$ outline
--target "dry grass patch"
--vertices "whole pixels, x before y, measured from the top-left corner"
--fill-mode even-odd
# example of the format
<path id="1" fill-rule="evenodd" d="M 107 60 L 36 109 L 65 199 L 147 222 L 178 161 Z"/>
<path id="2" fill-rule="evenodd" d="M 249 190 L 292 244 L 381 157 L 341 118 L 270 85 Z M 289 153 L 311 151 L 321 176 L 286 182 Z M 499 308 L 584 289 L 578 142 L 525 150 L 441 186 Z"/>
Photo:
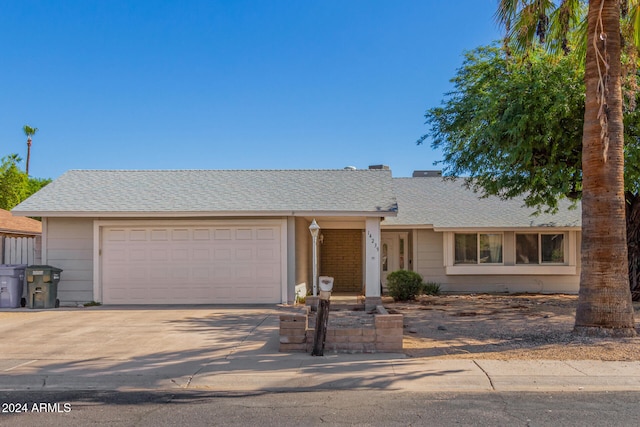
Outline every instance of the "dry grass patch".
<path id="1" fill-rule="evenodd" d="M 403 345 L 405 353 L 411 357 L 495 359 L 505 360 L 518 359 L 640 361 L 640 337 L 620 339 L 600 339 L 574 336 L 572 332 L 578 296 L 557 294 L 551 295 L 523 294 L 507 295 L 473 294 L 460 295 L 422 296 L 415 301 L 405 302 L 384 301 L 387 309 L 404 315 L 404 336 Z M 640 303 L 634 303 L 637 328 L 640 335 Z"/>

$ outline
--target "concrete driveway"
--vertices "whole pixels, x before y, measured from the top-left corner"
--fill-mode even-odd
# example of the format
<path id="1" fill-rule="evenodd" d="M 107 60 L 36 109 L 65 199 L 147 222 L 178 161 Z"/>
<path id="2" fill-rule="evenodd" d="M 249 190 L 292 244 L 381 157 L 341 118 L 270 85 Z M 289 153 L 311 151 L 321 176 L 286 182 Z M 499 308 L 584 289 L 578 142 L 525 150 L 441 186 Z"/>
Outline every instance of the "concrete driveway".
<path id="1" fill-rule="evenodd" d="M 475 392 L 480 391 L 589 391 L 640 390 L 640 362 L 625 362 L 533 360 L 510 360 L 406 359 L 403 354 L 326 354 L 322 358 L 303 353 L 279 353 L 279 307 L 176 307 L 104 307 L 42 310 L 14 309 L 0 310 L 0 390 L 211 390 L 236 392 L 356 389 Z"/>
<path id="2" fill-rule="evenodd" d="M 41 381 L 47 381 L 49 386 L 58 379 L 80 377 L 92 388 L 91 378 L 96 377 L 96 387 L 108 380 L 105 376 L 111 376 L 116 384 L 119 377 L 143 376 L 153 382 L 171 378 L 181 378 L 185 381 L 212 361 L 230 359 L 252 354 L 278 352 L 278 310 L 277 306 L 259 307 L 164 306 L 160 307 L 111 307 L 65 308 L 50 310 L 13 309 L 0 311 L 0 372 L 4 383 L 32 378 L 36 383 L 33 387 L 42 387 Z"/>

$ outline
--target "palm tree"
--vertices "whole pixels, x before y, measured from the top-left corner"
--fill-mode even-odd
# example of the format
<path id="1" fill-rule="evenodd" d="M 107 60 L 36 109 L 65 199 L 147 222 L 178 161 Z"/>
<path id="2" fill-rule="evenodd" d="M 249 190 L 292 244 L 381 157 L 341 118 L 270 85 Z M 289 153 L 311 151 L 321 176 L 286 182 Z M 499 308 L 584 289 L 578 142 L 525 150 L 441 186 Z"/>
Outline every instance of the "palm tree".
<path id="1" fill-rule="evenodd" d="M 589 0 L 587 13 L 586 42 L 585 76 L 586 90 L 582 162 L 582 234 L 580 287 L 574 331 L 580 334 L 607 336 L 636 336 L 629 280 L 625 210 L 623 144 L 624 146 L 621 79 L 622 73 L 621 50 L 621 2 L 625 12 L 631 7 L 634 13 L 638 10 L 638 0 Z M 507 29 L 507 43 L 518 49 L 526 49 L 535 42 L 551 47 L 560 45 L 565 52 L 570 48 L 570 37 L 578 34 L 576 23 L 585 2 L 577 0 L 561 0 L 557 5 L 551 0 L 500 0 L 496 17 Z"/>
<path id="2" fill-rule="evenodd" d="M 29 126 L 30 125 L 24 125 L 23 128 L 24 133 L 27 137 L 27 147 L 28 147 L 26 163 L 26 171 L 27 177 L 29 174 L 30 154 L 32 142 L 32 138 L 31 138 L 38 130 L 38 128 L 34 128 Z"/>

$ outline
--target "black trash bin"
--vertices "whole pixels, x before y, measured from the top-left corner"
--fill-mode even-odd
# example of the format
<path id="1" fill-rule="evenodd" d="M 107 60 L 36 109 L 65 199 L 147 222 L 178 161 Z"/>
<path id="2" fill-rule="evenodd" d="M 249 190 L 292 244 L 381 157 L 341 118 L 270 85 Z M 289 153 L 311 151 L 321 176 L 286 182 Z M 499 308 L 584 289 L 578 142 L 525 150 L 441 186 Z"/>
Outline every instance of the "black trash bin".
<path id="1" fill-rule="evenodd" d="M 0 308 L 19 308 L 21 305 L 21 301 L 23 293 L 23 289 L 25 270 L 27 266 L 26 264 L 4 264 L 0 266 Z"/>
<path id="2" fill-rule="evenodd" d="M 55 308 L 59 307 L 59 301 L 57 298 L 57 289 L 60 278 L 60 273 L 64 270 L 47 265 L 32 265 L 27 267 L 25 273 L 27 285 L 27 307 L 32 308 Z"/>

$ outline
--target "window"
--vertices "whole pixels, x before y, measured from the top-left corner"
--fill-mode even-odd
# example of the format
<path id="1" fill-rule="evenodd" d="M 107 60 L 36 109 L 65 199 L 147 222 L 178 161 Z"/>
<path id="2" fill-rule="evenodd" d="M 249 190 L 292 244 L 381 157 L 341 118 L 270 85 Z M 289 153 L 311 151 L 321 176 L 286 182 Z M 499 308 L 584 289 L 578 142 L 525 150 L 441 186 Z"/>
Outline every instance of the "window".
<path id="1" fill-rule="evenodd" d="M 477 264 L 477 234 L 455 234 L 455 264 Z"/>
<path id="2" fill-rule="evenodd" d="M 498 264 L 503 262 L 503 253 L 502 234 L 486 234 L 482 233 L 464 234 L 455 233 L 455 264 Z"/>
<path id="3" fill-rule="evenodd" d="M 516 264 L 540 264 L 551 263 L 560 264 L 565 262 L 564 253 L 564 234 L 538 234 L 531 233 L 527 234 L 516 234 Z"/>
<path id="4" fill-rule="evenodd" d="M 542 263 L 564 263 L 564 234 L 545 234 L 541 236 L 541 241 Z"/>
<path id="5" fill-rule="evenodd" d="M 382 248 L 382 271 L 387 273 L 388 269 L 388 254 L 389 250 L 388 245 L 387 243 L 383 243 Z"/>

